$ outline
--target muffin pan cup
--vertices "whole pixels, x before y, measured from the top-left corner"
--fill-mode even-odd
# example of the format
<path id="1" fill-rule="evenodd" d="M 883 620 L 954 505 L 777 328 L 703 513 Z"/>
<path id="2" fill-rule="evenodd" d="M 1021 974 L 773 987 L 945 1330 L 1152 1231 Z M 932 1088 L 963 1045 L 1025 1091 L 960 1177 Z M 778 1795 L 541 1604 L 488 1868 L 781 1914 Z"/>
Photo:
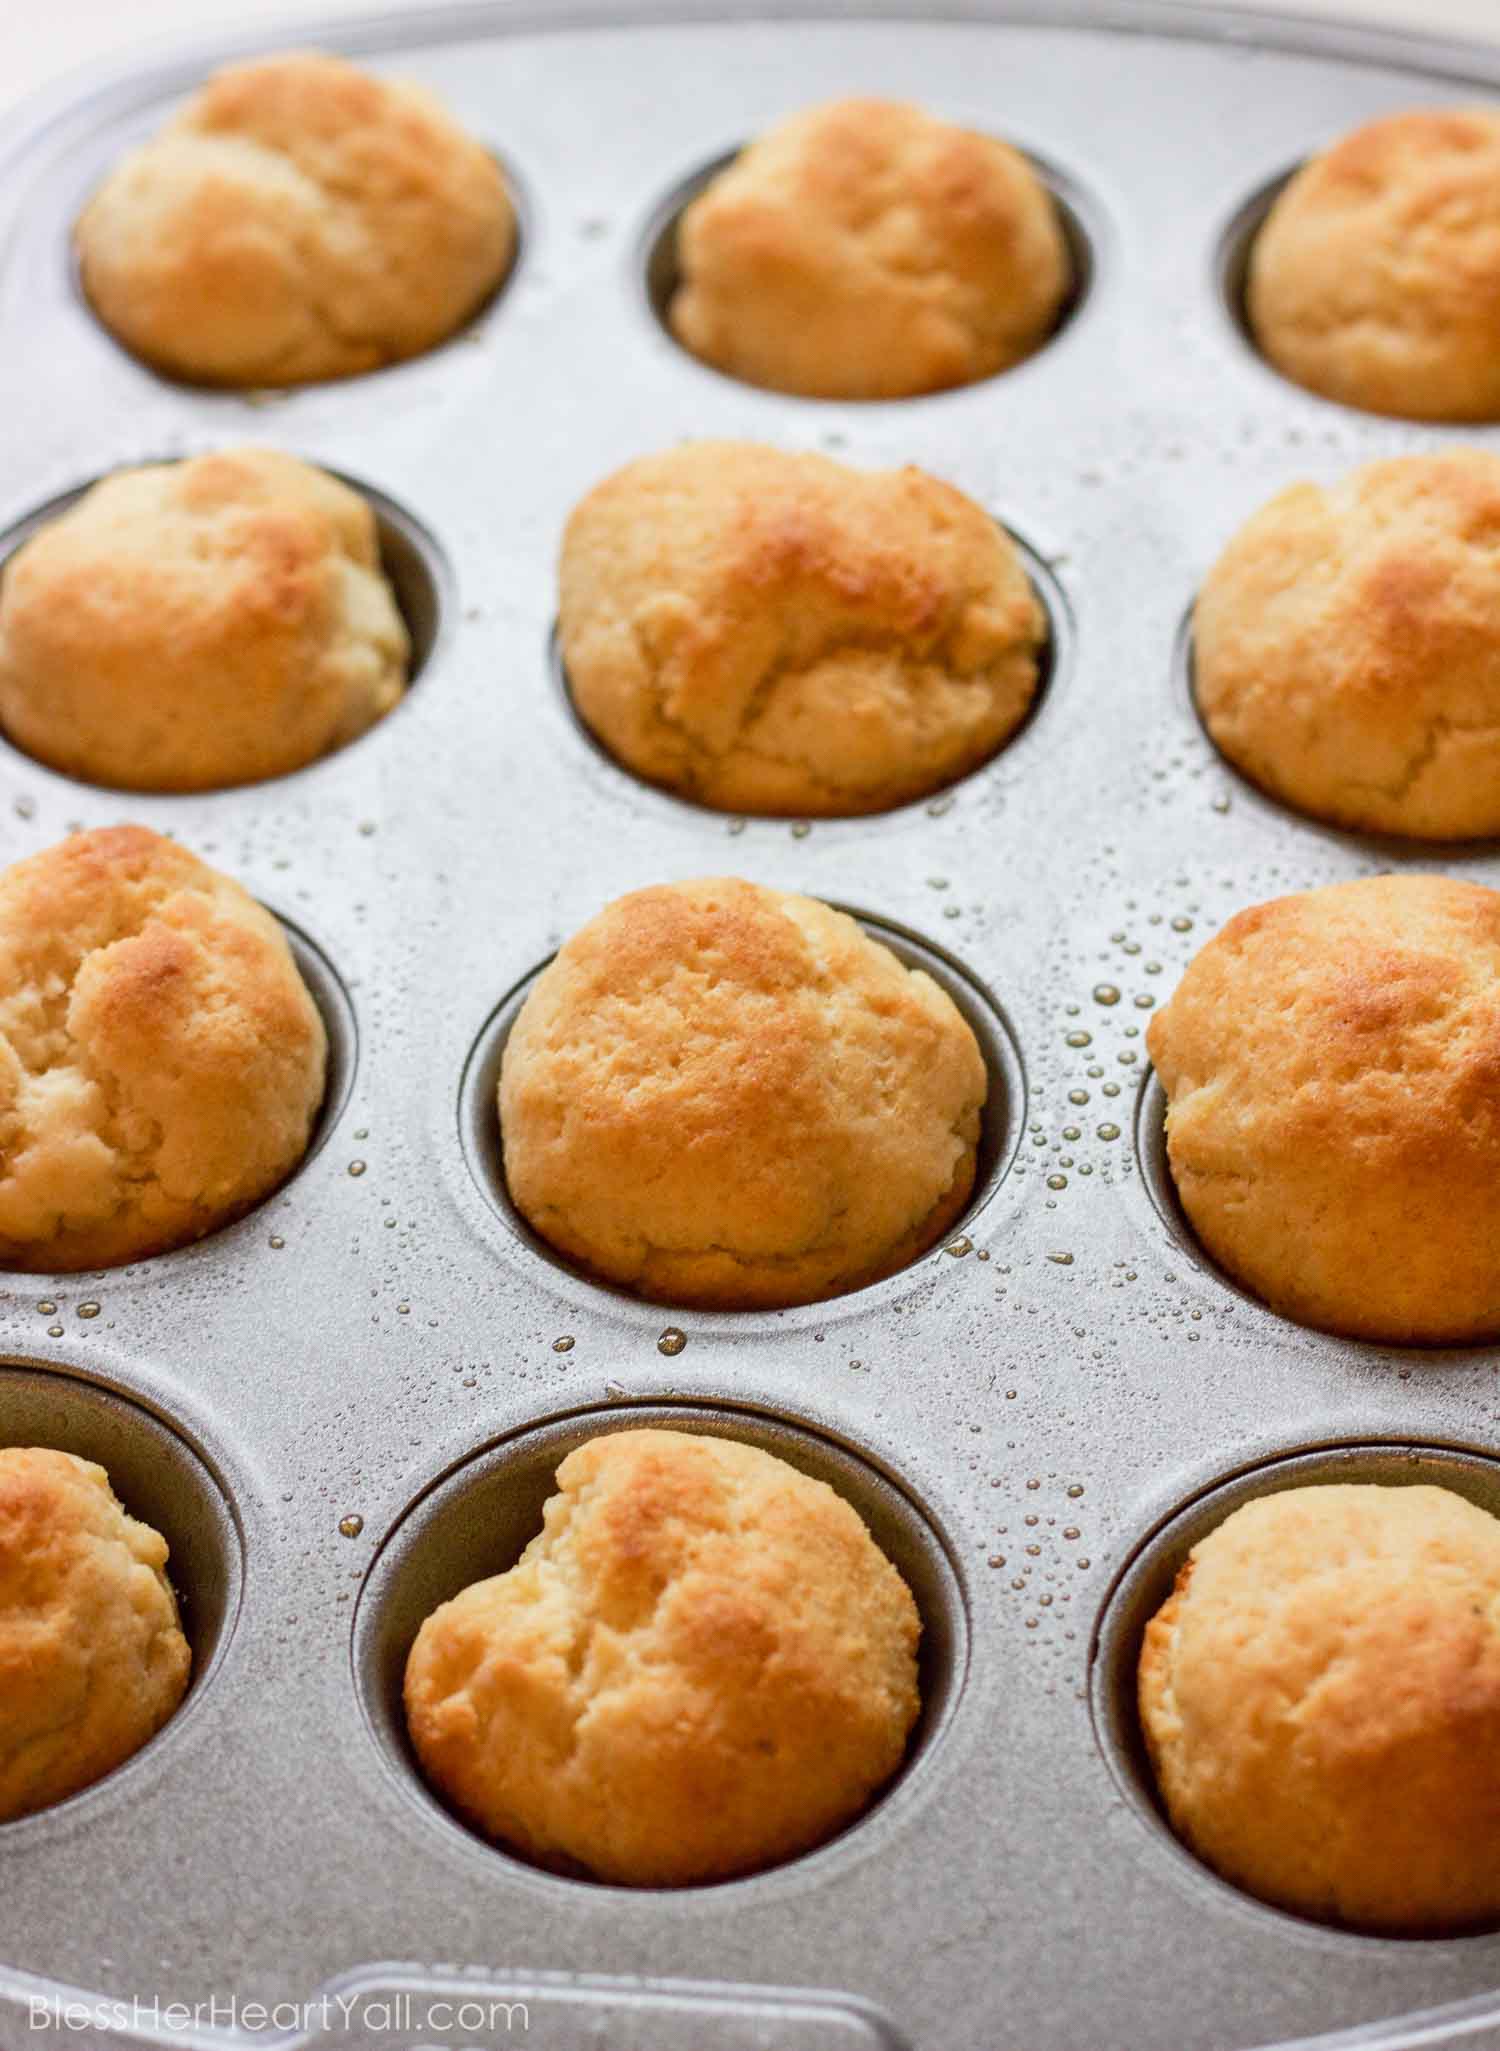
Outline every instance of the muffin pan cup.
<path id="1" fill-rule="evenodd" d="M 371 1729 L 401 1787 L 442 1810 L 442 1798 L 421 1782 L 401 1708 L 407 1656 L 425 1617 L 477 1579 L 509 1570 L 542 1527 L 543 1506 L 555 1490 L 555 1469 L 568 1454 L 592 1438 L 627 1429 L 672 1430 L 752 1444 L 829 1486 L 856 1507 L 873 1537 L 910 1586 L 922 1621 L 918 1672 L 922 1706 L 902 1768 L 874 1799 L 879 1806 L 910 1786 L 941 1736 L 961 1691 L 967 1662 L 967 1623 L 963 1584 L 944 1539 L 898 1485 L 847 1447 L 788 1419 L 726 1404 L 645 1401 L 602 1406 L 555 1417 L 474 1454 L 415 1503 L 382 1550 L 363 1589 L 354 1629 L 353 1658 L 356 1681 Z"/>
<path id="2" fill-rule="evenodd" d="M 1152 1775 L 1137 1699 L 1137 1670 L 1146 1627 L 1172 1593 L 1178 1574 L 1195 1547 L 1237 1510 L 1252 1500 L 1301 1487 L 1376 1485 L 1385 1488 L 1420 1485 L 1449 1489 L 1494 1516 L 1500 1516 L 1500 1458 L 1466 1449 L 1432 1444 L 1337 1442 L 1300 1449 L 1229 1475 L 1200 1492 L 1144 1541 L 1123 1568 L 1102 1612 L 1091 1660 L 1091 1698 L 1097 1736 L 1123 1794 L 1141 1816 L 1185 1862 L 1194 1857 L 1172 1834 Z M 1263 1903 L 1262 1914 L 1285 1919 L 1291 1912 Z M 1242 1904 L 1248 1899 L 1221 1881 L 1229 1897 Z"/>
<path id="3" fill-rule="evenodd" d="M 975 1154 L 973 1189 L 962 1210 L 939 1243 L 952 1246 L 969 1236 L 969 1229 L 998 1190 L 1014 1158 L 1025 1122 L 1026 1086 L 1019 1051 L 1010 1025 L 989 994 L 971 980 L 956 961 L 918 936 L 847 905 L 840 905 L 871 937 L 890 949 L 909 968 L 927 975 L 946 992 L 973 1031 L 987 1070 L 988 1087 Z M 475 1182 L 520 1242 L 545 1259 L 581 1276 L 586 1274 L 542 1238 L 516 1205 L 508 1189 L 496 1105 L 506 1043 L 544 963 L 506 996 L 483 1026 L 464 1069 L 459 1096 L 459 1132 Z M 613 1291 L 617 1286 L 595 1278 L 598 1288 Z"/>
<path id="4" fill-rule="evenodd" d="M 134 798 L 59 779 L 0 741 L 0 858 L 127 817 L 175 834 L 316 940 L 344 1054 L 313 1158 L 258 1211 L 195 1247 L 108 1274 L 0 1279 L 0 1436 L 67 1443 L 92 1418 L 127 1503 L 166 1529 L 191 1618 L 222 1616 L 183 1711 L 133 1763 L 57 1810 L 0 1829 L 0 2044 L 390 2051 L 524 2041 L 558 2051 L 1075 2051 L 1500 2045 L 1500 1936 L 1378 1939 L 1281 1916 L 1223 1886 L 1165 1833 L 1099 1705 L 1120 1696 L 1120 1594 L 1139 1559 L 1224 1481 L 1327 1446 L 1496 1452 L 1500 1352 L 1375 1349 L 1297 1329 L 1225 1282 L 1171 1204 L 1143 1031 L 1195 948 L 1244 903 L 1388 866 L 1500 879 L 1496 851 L 1369 843 L 1296 818 L 1243 784 L 1211 748 L 1174 664 L 1174 641 L 1204 571 L 1249 512 L 1289 480 L 1498 430 L 1408 427 L 1343 410 L 1289 386 L 1253 353 L 1232 312 L 1240 229 L 1267 186 L 1342 129 L 1402 106 L 1465 103 L 1500 91 L 1500 53 L 1183 6 L 952 0 L 942 11 L 721 0 L 555 0 L 548 6 L 487 4 L 281 31 L 431 85 L 504 161 L 527 198 L 523 248 L 507 287 L 466 336 L 391 371 L 274 396 L 202 391 L 156 379 L 101 332 L 73 286 L 67 227 L 97 177 L 214 64 L 269 44 L 226 37 L 86 74 L 19 114 L 1 139 L 0 383 L 8 429 L 0 535 L 108 469 L 247 440 L 285 447 L 376 492 L 427 661 L 402 708 L 351 748 L 275 783 L 203 796 Z M 666 1415 L 775 1445 L 888 1511 L 926 1581 L 930 1710 L 908 1770 L 862 1819 L 813 1854 L 738 1882 L 676 1893 L 603 1887 L 530 1868 L 462 1829 L 413 1777 L 391 1692 L 417 1596 L 493 1570 L 534 1525 L 550 1459 L 578 1433 Z M 851 907 L 957 979 L 1006 1086 L 975 1212 L 915 1266 L 854 1295 L 781 1313 L 705 1314 L 639 1302 L 569 1271 L 507 1219 L 485 1107 L 508 996 L 612 895 L 659 880 L 728 872 Z M 639 785 L 580 732 L 552 668 L 555 548 L 570 505 L 612 468 L 685 435 L 748 437 L 947 476 L 1025 538 L 1062 636 L 1038 713 L 993 762 L 927 802 L 852 821 L 732 820 Z M 746 388 L 691 360 L 652 312 L 647 258 L 688 175 L 794 107 L 848 92 L 893 92 L 1014 141 L 1046 168 L 1089 252 L 1087 292 L 1051 343 L 1001 378 L 912 402 L 821 404 Z"/>

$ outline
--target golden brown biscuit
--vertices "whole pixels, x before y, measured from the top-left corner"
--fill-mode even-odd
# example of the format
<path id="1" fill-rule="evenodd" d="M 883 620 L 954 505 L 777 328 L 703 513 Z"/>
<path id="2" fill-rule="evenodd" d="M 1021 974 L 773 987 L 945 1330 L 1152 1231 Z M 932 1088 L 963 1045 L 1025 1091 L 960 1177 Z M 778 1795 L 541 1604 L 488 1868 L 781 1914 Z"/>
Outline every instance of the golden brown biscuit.
<path id="1" fill-rule="evenodd" d="M 1305 482 L 1285 490 L 1253 516 L 1233 539 L 1203 585 L 1194 613 L 1195 691 L 1204 720 L 1218 746 L 1243 773 L 1289 804 L 1346 828 L 1430 837 L 1475 837 L 1500 833 L 1500 458 L 1473 448 L 1369 463 L 1329 489 Z"/>
<path id="2" fill-rule="evenodd" d="M 1500 892 L 1440 876 L 1375 877 L 1286 896 L 1241 912 L 1200 951 L 1148 1033 L 1148 1048 L 1169 1101 L 1167 1143 L 1172 1173 L 1187 1216 L 1212 1257 L 1285 1316 L 1335 1332 L 1390 1343 L 1471 1343 L 1500 1335 Z"/>
<path id="3" fill-rule="evenodd" d="M 516 246 L 515 212 L 497 164 L 432 95 L 416 85 L 375 78 L 333 56 L 295 51 L 229 67 L 213 75 L 157 136 L 125 157 L 91 198 L 74 230 L 82 283 L 99 318 L 127 348 L 166 374 L 208 384 L 281 386 L 346 376 L 419 354 L 449 336 L 469 318 L 504 276 Z"/>
<path id="4" fill-rule="evenodd" d="M 80 1791 L 128 1759 L 169 1719 L 186 1690 L 192 1659 L 165 1570 L 169 1547 L 154 1529 L 129 1517 L 115 1497 L 104 1468 L 66 1453 L 41 1448 L 0 1448 L 0 1822 L 26 1815 Z"/>
<path id="5" fill-rule="evenodd" d="M 53 1272 L 120 1264 L 181 1245 L 230 1221 L 273 1190 L 304 1154 L 324 1087 L 327 1037 L 276 920 L 233 882 L 170 841 L 140 826 L 82 832 L 0 873 L 0 1265 Z"/>
<path id="6" fill-rule="evenodd" d="M 1411 112 L 1371 121 L 1301 167 L 1278 197 L 1250 249 L 1246 311 L 1259 348 L 1286 377 L 1327 398 L 1377 413 L 1424 420 L 1484 422 L 1500 415 L 1500 113 L 1478 109 Z"/>
<path id="7" fill-rule="evenodd" d="M 751 1445 L 669 1430 L 641 1429 L 595 1437 L 562 1461 L 541 1532 L 510 1571 L 472 1585 L 425 1620 L 407 1662 L 404 1701 L 412 1740 L 425 1775 L 482 1831 L 542 1863 L 579 1865 L 602 1880 L 635 1885 L 691 1885 L 739 1875 L 806 1851 L 852 1820 L 898 1768 L 919 1707 L 915 1651 L 921 1627 L 912 1594 L 851 1507 L 828 1487 Z"/>
<path id="8" fill-rule="evenodd" d="M 1072 285 L 1071 264 L 1054 200 L 1023 155 L 1005 143 L 936 119 L 914 106 L 879 100 L 850 100 L 804 109 L 750 144 L 684 211 L 678 227 L 679 285 L 669 305 L 668 320 L 679 341 L 704 362 L 753 384 L 814 398 L 891 399 L 958 386 L 1006 370 L 1038 348 L 1055 326 Z"/>
<path id="9" fill-rule="evenodd" d="M 1320 1919 L 1388 1929 L 1429 1930 L 1500 1918 L 1500 1521 L 1445 1488 L 1337 1484 L 1294 1488 L 1249 1502 L 1195 1547 L 1169 1599 L 1147 1628 L 1139 1675 L 1140 1712 L 1155 1773 L 1174 1829 L 1225 1878 L 1272 1903 Z"/>
<path id="10" fill-rule="evenodd" d="M 533 984 L 505 1045 L 499 1093 L 506 1180 L 513 1200 L 534 1228 L 572 1261 L 653 1301 L 737 1308 L 799 1304 L 857 1289 L 916 1259 L 959 1217 L 972 1186 L 988 1074 L 974 1034 L 946 993 L 924 973 L 910 970 L 848 917 L 814 900 L 727 878 L 641 889 L 615 901 L 571 938 Z"/>
<path id="11" fill-rule="evenodd" d="M 789 454 L 753 443 L 700 442 L 634 461 L 596 487 L 571 514 L 560 560 L 560 644 L 575 705 L 593 732 L 630 770 L 702 803 L 737 812 L 838 816 L 880 810 L 923 796 L 986 761 L 1023 720 L 1036 691 L 1046 621 L 1010 537 L 971 499 L 917 469 L 863 473 L 816 454 Z"/>
<path id="12" fill-rule="evenodd" d="M 404 689 L 409 640 L 381 566 L 374 515 L 362 497 L 322 471 L 276 451 L 246 448 L 114 473 L 37 532 L 10 561 L 0 582 L 0 723 L 19 746 L 49 766 L 92 782 L 136 790 L 192 791 L 253 782 L 296 769 L 359 735 L 391 709 Z"/>

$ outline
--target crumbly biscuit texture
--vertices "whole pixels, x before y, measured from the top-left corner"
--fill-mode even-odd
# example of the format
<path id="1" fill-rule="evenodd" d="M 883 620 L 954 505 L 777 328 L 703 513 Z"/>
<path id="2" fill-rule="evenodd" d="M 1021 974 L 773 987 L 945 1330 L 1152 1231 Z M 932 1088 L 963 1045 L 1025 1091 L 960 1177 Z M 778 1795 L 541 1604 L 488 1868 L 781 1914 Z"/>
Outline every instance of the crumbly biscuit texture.
<path id="1" fill-rule="evenodd" d="M 126 790 L 194 791 L 247 783 L 295 770 L 363 733 L 395 705 L 404 690 L 409 639 L 382 567 L 374 514 L 362 496 L 324 472 L 274 450 L 245 448 L 113 473 L 31 538 L 8 564 L 0 588 L 0 723 L 19 747 L 65 774 Z"/>
<path id="2" fill-rule="evenodd" d="M 1325 397 L 1375 413 L 1432 421 L 1490 421 L 1500 414 L 1500 113 L 1483 108 L 1398 113 L 1358 128 L 1298 171 L 1277 199 L 1251 247 L 1246 310 L 1259 347 L 1283 375 Z"/>
<path id="3" fill-rule="evenodd" d="M 187 1688 L 191 1657 L 167 1574 L 168 1545 L 155 1530 L 129 1516 L 115 1497 L 103 1467 L 51 1448 L 0 1448 L 0 1822 L 26 1815 L 82 1790 L 134 1754 L 172 1715 Z"/>
<path id="4" fill-rule="evenodd" d="M 1149 1051 L 1168 1098 L 1167 1143 L 1172 1174 L 1187 1215 L 1210 1254 L 1282 1315 L 1335 1332 L 1388 1343 L 1472 1343 L 1500 1335 L 1500 892 L 1439 876 L 1405 875 L 1361 879 L 1282 898 L 1243 911 L 1201 950 L 1148 1032 Z"/>
<path id="5" fill-rule="evenodd" d="M 560 641 L 571 690 L 582 717 L 613 754 L 639 775 L 698 801 L 735 812 L 840 815 L 884 809 L 924 795 L 984 762 L 1019 726 L 1035 695 L 1046 622 L 1013 543 L 981 506 L 917 468 L 863 473 L 818 454 L 790 454 L 757 444 L 701 442 L 635 461 L 594 489 L 571 515 L 560 564 Z"/>
<path id="6" fill-rule="evenodd" d="M 322 1021 L 275 919 L 234 883 L 180 847 L 141 827 L 126 826 L 78 834 L 0 873 L 0 1265 L 53 1272 L 117 1264 L 176 1247 L 229 1221 L 274 1189 L 304 1153 L 324 1086 L 326 1042 Z"/>
<path id="7" fill-rule="evenodd" d="M 648 1428 L 594 1438 L 564 1459 L 538 1535 L 512 1570 L 472 1585 L 425 1620 L 408 1661 L 404 1693 L 410 1734 L 426 1776 L 481 1830 L 533 1859 L 632 1885 L 688 1885 L 740 1875 L 807 1850 L 853 1819 L 899 1766 L 919 1705 L 915 1652 L 921 1624 L 910 1592 L 851 1506 L 829 1488 L 757 1448 L 718 1438 Z"/>
<path id="8" fill-rule="evenodd" d="M 157 136 L 125 157 L 87 203 L 74 231 L 83 285 L 99 317 L 126 347 L 168 375 L 211 384 L 281 386 L 360 373 L 428 350 L 462 325 L 503 277 L 515 249 L 516 217 L 495 160 L 423 88 L 372 76 L 330 55 L 293 51 L 230 67 L 213 75 Z"/>
<path id="9" fill-rule="evenodd" d="M 1171 1596 L 1147 1628 L 1138 1679 L 1141 1715 L 1156 1776 L 1174 1828 L 1223 1877 L 1272 1903 L 1318 1919 L 1397 1931 L 1430 1931 L 1500 1918 L 1500 1521 L 1449 1490 L 1436 1487 L 1337 1484 L 1296 1488 L 1246 1503 L 1194 1549 Z"/>
<path id="10" fill-rule="evenodd" d="M 934 118 L 915 106 L 882 100 L 848 100 L 815 107 L 789 117 L 746 148 L 684 211 L 678 230 L 679 284 L 669 305 L 669 325 L 687 348 L 707 363 L 753 384 L 810 397 L 869 399 L 902 397 L 961 385 L 1007 369 L 1037 349 L 1056 325 L 1072 283 L 1071 262 L 1054 200 L 1026 159 L 1008 144 Z"/>
<path id="11" fill-rule="evenodd" d="M 925 973 L 910 970 L 848 917 L 816 901 L 725 878 L 638 890 L 614 903 L 571 938 L 533 985 L 505 1046 L 499 1095 L 506 1178 L 513 1200 L 538 1233 L 591 1272 L 656 1301 L 734 1307 L 798 1304 L 859 1287 L 915 1259 L 957 1218 L 971 1190 L 988 1074 L 974 1034 L 948 995 Z"/>
<path id="12" fill-rule="evenodd" d="M 1500 834 L 1500 455 L 1457 448 L 1366 464 L 1332 487 L 1298 483 L 1271 500 L 1235 536 L 1204 583 L 1194 615 L 1195 689 L 1202 714 L 1217 744 L 1244 774 L 1302 811 L 1352 829 L 1429 837 L 1476 837 Z"/>

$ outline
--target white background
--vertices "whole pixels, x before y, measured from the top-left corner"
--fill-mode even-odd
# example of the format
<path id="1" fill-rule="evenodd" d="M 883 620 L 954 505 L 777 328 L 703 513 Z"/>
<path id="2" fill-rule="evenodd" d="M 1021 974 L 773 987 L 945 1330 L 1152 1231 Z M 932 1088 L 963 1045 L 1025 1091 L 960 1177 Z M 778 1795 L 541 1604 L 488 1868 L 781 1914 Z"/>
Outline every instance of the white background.
<path id="1" fill-rule="evenodd" d="M 121 0 L 0 0 L 0 14 L 9 14 L 0 38 L 0 109 L 84 62 L 131 48 L 146 49 L 155 39 L 237 27 L 377 11 L 383 0 L 308 0 L 300 9 L 284 0 L 152 0 L 149 9 L 121 6 Z M 1500 0 L 1277 0 L 1276 11 L 1373 21 L 1500 40 Z M 411 12 L 423 12 L 423 0 L 406 0 Z M 150 40 L 142 39 L 142 22 L 149 22 Z M 1255 0 L 1240 0 L 1241 6 L 1252 8 Z"/>

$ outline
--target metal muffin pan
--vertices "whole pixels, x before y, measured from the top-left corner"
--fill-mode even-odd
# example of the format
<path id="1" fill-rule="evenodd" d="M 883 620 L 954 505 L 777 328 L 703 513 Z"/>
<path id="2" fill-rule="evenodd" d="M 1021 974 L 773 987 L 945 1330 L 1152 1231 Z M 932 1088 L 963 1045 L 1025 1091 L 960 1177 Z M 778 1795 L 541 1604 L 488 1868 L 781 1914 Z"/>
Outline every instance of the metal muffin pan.
<path id="1" fill-rule="evenodd" d="M 1129 1637 L 1199 1517 L 1340 1447 L 1480 1458 L 1496 1449 L 1500 1354 L 1362 1347 L 1291 1327 L 1221 1279 L 1170 1209 L 1142 1029 L 1195 947 L 1242 903 L 1382 867 L 1440 867 L 1500 884 L 1497 852 L 1363 841 L 1298 819 L 1236 778 L 1205 738 L 1173 650 L 1198 580 L 1232 529 L 1288 479 L 1455 437 L 1343 411 L 1288 386 L 1253 354 L 1234 311 L 1246 210 L 1314 146 L 1377 112 L 1493 94 L 1500 53 L 1153 4 L 812 6 L 709 0 L 555 0 L 549 7 L 498 4 L 287 30 L 433 85 L 507 164 L 526 216 L 515 272 L 473 331 L 406 367 L 280 396 L 207 392 L 157 380 L 102 333 L 75 290 L 67 226 L 95 180 L 216 62 L 273 42 L 221 39 L 88 74 L 18 116 L 3 143 L 0 343 L 7 440 L 0 534 L 112 467 L 249 440 L 288 447 L 379 494 L 388 556 L 430 653 L 407 702 L 360 742 L 294 777 L 199 798 L 130 798 L 56 778 L 0 742 L 0 857 L 45 847 L 71 825 L 141 818 L 238 876 L 317 948 L 345 1050 L 318 1153 L 259 1211 L 194 1247 L 102 1276 L 0 1276 L 0 1433 L 102 1451 L 131 1507 L 166 1528 L 200 1666 L 184 1710 L 128 1767 L 55 1810 L 0 1830 L 0 2046 L 57 2038 L 93 2046 L 608 2045 L 611 2051 L 1244 2051 L 1269 2044 L 1500 2045 L 1500 1936 L 1383 1940 L 1299 1921 L 1236 1895 L 1167 1836 L 1129 1759 Z M 658 1418 L 767 1442 L 845 1487 L 912 1575 L 928 1621 L 928 1719 L 908 1770 L 860 1822 L 807 1858 L 719 1888 L 637 1893 L 540 1872 L 475 1840 L 414 1779 L 393 1705 L 403 1642 L 425 1600 L 505 1561 L 534 1527 L 550 1461 L 586 1429 Z M 648 881 L 732 872 L 848 905 L 939 960 L 995 1035 L 1013 1127 L 992 1143 L 985 1200 L 944 1250 L 848 1298 L 773 1315 L 668 1311 L 595 1286 L 507 1222 L 481 1118 L 507 999 L 606 898 Z M 571 503 L 616 464 L 687 434 L 753 437 L 951 477 L 1022 536 L 1050 581 L 1056 670 L 1034 719 L 998 759 L 929 802 L 849 822 L 733 821 L 640 785 L 582 734 L 551 650 L 555 543 Z M 1088 293 L 1051 343 L 1007 376 L 919 401 L 841 406 L 751 390 L 693 362 L 652 312 L 648 259 L 688 182 L 783 112 L 825 96 L 893 91 L 1016 141 L 1047 169 L 1089 248 Z"/>

